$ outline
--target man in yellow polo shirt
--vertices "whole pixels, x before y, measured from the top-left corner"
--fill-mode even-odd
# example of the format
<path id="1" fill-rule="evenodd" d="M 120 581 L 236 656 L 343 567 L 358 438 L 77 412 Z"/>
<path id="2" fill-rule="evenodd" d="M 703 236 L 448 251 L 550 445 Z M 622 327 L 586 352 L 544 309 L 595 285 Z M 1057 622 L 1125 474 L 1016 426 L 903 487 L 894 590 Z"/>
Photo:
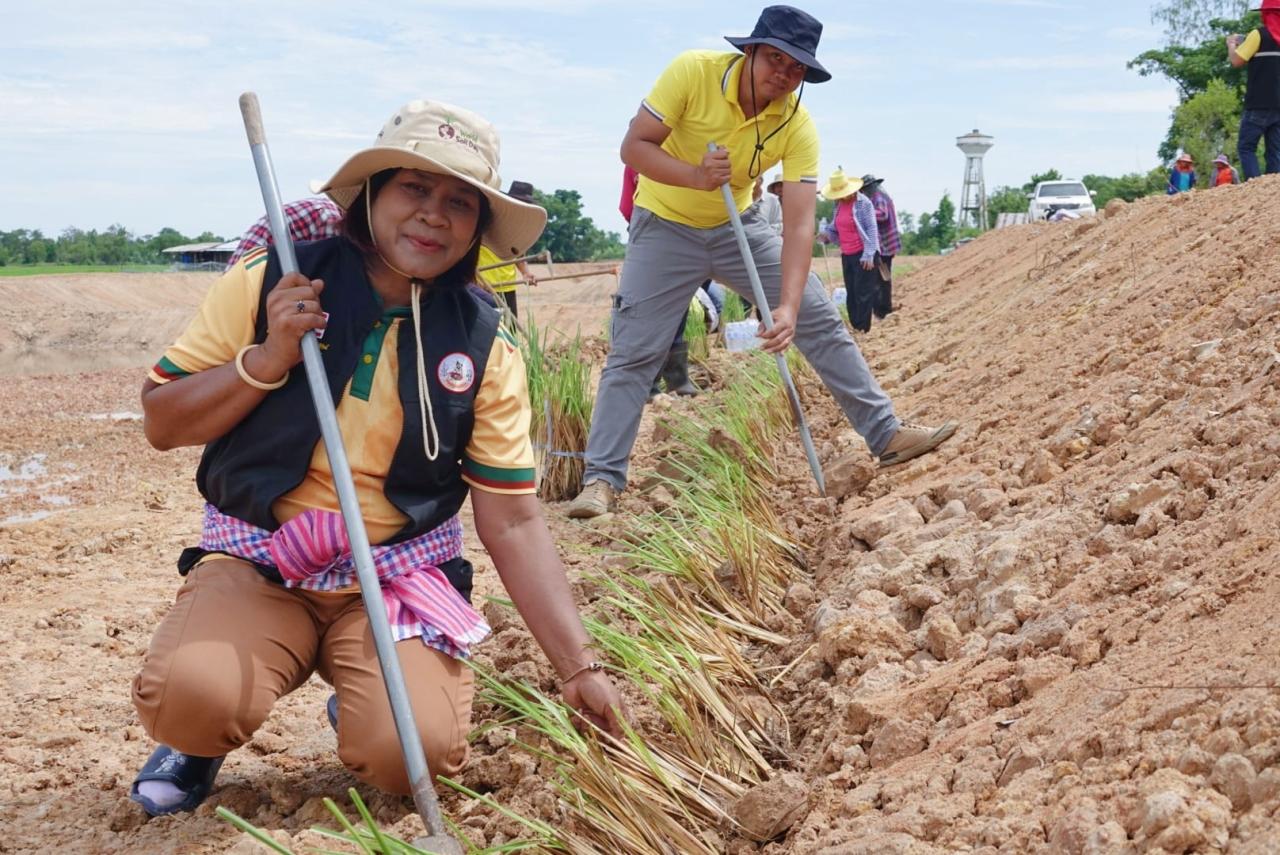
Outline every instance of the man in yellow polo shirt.
<path id="1" fill-rule="evenodd" d="M 750 37 L 726 39 L 742 53 L 699 50 L 683 52 L 666 68 L 632 120 L 621 147 L 622 160 L 640 174 L 619 291 L 614 298 L 611 349 L 599 387 L 587 449 L 582 491 L 568 509 L 573 518 L 593 517 L 611 511 L 616 493 L 626 487 L 628 461 L 651 383 L 661 367 L 669 343 L 696 287 L 712 277 L 752 300 L 748 277 L 719 187 L 729 182 L 774 319 L 774 328 L 762 334 L 766 351 L 781 352 L 794 342 L 811 363 L 852 424 L 884 466 L 900 463 L 931 450 L 955 432 L 954 424 L 931 429 L 900 422 L 810 266 L 819 160 L 818 136 L 812 120 L 801 104 L 803 82 L 822 83 L 831 77 L 814 56 L 823 25 L 805 12 L 786 5 L 764 8 Z M 751 203 L 755 180 L 781 161 L 783 183 L 783 235 L 779 235 Z M 708 142 L 719 143 L 719 151 L 708 153 Z"/>

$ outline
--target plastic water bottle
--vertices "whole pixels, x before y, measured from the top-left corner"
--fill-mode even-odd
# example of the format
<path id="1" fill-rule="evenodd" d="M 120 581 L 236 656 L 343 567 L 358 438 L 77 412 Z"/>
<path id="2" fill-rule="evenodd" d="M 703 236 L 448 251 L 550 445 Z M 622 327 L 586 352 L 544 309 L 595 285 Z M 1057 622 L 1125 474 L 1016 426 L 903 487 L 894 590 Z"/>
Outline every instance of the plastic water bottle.
<path id="1" fill-rule="evenodd" d="M 754 318 L 727 324 L 724 331 L 724 338 L 727 351 L 738 352 L 756 349 L 762 347 L 762 342 L 758 335 L 759 323 Z"/>
<path id="2" fill-rule="evenodd" d="M 845 287 L 836 287 L 832 293 L 831 298 L 832 302 L 838 307 L 844 305 L 847 301 L 847 291 Z"/>

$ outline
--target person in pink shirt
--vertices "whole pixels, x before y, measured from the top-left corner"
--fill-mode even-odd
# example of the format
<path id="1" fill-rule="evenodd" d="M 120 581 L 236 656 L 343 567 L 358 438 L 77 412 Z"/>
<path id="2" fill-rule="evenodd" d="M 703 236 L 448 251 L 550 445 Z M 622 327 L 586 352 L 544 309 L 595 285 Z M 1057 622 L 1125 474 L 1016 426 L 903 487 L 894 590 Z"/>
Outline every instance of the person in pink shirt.
<path id="1" fill-rule="evenodd" d="M 866 195 L 861 193 L 862 179 L 848 177 L 838 167 L 821 192 L 823 197 L 836 202 L 835 214 L 825 234 L 829 242 L 837 243 L 840 248 L 850 324 L 856 330 L 869 333 L 873 313 L 880 294 L 881 279 L 875 263 L 880 243 L 874 205 Z"/>

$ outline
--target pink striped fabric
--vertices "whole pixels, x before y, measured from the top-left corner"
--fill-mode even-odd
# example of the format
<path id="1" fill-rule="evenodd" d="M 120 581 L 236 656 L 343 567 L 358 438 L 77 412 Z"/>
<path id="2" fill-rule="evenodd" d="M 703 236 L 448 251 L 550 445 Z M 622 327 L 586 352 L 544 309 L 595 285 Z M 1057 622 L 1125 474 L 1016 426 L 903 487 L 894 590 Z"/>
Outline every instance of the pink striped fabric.
<path id="1" fill-rule="evenodd" d="M 437 565 L 462 554 L 462 527 L 456 515 L 436 529 L 402 544 L 371 547 L 374 566 L 381 582 L 381 592 L 395 641 L 419 636 L 424 643 L 457 659 L 470 656 L 470 646 L 484 639 L 491 632 L 487 624 L 449 582 Z M 224 514 L 211 505 L 206 505 L 200 547 L 276 567 L 287 586 L 327 592 L 353 586 L 357 581 L 346 530 L 340 514 L 316 509 L 303 512 L 273 533 Z"/>

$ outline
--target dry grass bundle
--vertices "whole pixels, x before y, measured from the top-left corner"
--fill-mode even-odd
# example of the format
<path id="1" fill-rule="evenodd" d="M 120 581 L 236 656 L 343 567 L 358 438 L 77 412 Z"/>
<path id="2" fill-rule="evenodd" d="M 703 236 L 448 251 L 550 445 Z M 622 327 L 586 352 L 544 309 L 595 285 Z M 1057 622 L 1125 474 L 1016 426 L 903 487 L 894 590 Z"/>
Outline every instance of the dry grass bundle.
<path id="1" fill-rule="evenodd" d="M 593 401 L 590 364 L 583 358 L 583 342 L 580 334 L 555 347 L 548 347 L 547 332 L 538 329 L 531 316 L 522 345 L 531 409 L 530 434 L 540 462 L 539 496 L 547 501 L 564 501 L 576 495 L 585 467 L 584 455 L 592 416 Z"/>

